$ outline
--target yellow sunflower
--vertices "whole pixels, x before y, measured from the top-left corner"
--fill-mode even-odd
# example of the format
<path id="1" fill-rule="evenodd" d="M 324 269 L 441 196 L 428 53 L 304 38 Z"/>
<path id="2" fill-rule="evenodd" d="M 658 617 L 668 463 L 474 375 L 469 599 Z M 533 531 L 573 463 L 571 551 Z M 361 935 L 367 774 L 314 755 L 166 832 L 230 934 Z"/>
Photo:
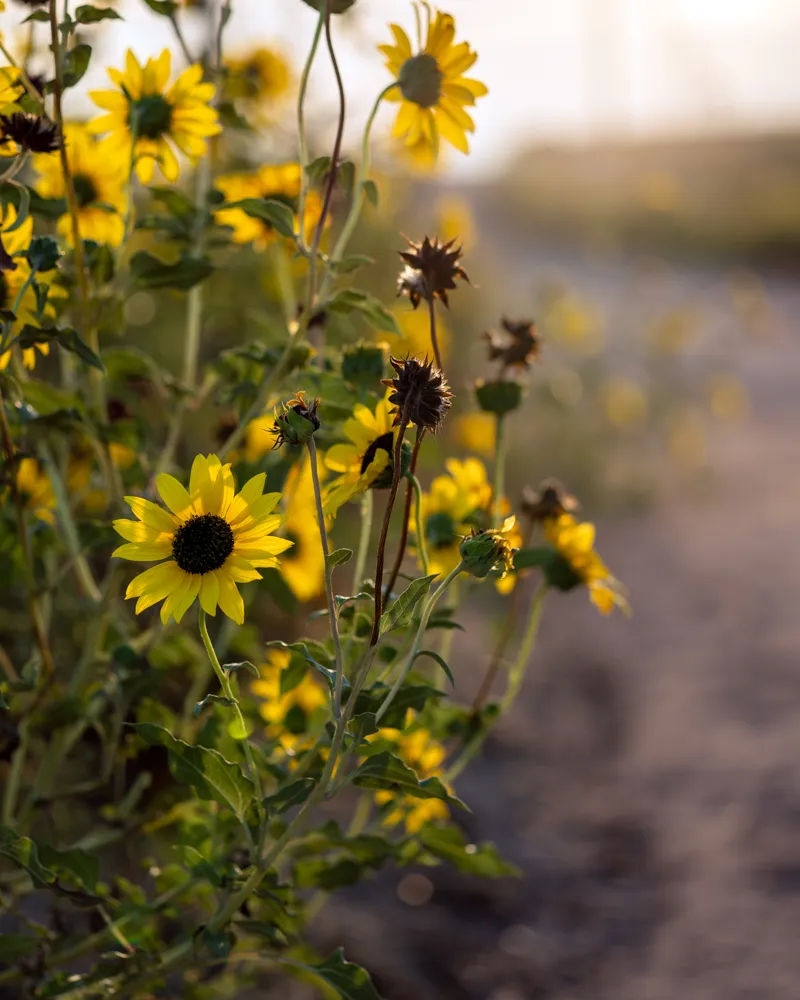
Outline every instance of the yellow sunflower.
<path id="1" fill-rule="evenodd" d="M 16 319 L 12 326 L 12 332 L 17 332 L 26 324 L 37 325 L 37 306 L 36 295 L 32 286 L 28 286 L 17 304 L 17 300 L 31 273 L 30 266 L 23 257 L 14 257 L 15 269 L 0 271 L 0 309 L 13 310 L 16 304 Z M 8 204 L 4 209 L 0 209 L 0 232 L 5 249 L 10 256 L 29 247 L 33 232 L 33 219 L 29 216 L 18 228 L 14 228 L 17 218 L 16 208 Z M 49 343 L 43 343 L 22 350 L 23 366 L 31 371 L 35 366 L 38 352 L 43 355 L 49 355 Z M 6 351 L 0 355 L 0 371 L 6 369 L 11 360 L 11 351 Z M 50 319 L 54 315 L 52 307 L 49 303 L 44 312 Z M 46 282 L 47 275 L 39 275 L 36 279 L 41 284 Z"/>
<path id="2" fill-rule="evenodd" d="M 260 105 L 273 105 L 286 95 L 290 89 L 292 76 L 289 63 L 279 52 L 263 47 L 257 47 L 246 53 L 226 59 L 227 75 L 224 87 L 224 96 L 231 101 L 241 100 L 255 109 Z"/>
<path id="3" fill-rule="evenodd" d="M 0 68 L 0 114 L 11 114 L 22 109 L 17 102 L 24 92 L 20 80 L 20 70 L 16 67 L 6 66 Z M 10 140 L 0 143 L 0 157 L 9 157 L 14 156 L 20 151 L 16 142 Z"/>
<path id="4" fill-rule="evenodd" d="M 381 728 L 370 740 L 388 741 L 392 745 L 392 752 L 414 771 L 420 781 L 432 777 L 441 777 L 446 752 L 442 744 L 434 739 L 426 728 L 415 728 L 413 713 L 409 712 L 403 729 Z M 408 834 L 416 834 L 429 822 L 445 819 L 449 816 L 449 810 L 445 802 L 436 798 L 424 799 L 408 796 L 397 799 L 391 791 L 377 791 L 374 796 L 376 804 L 380 806 L 394 801 L 394 805 L 384 816 L 384 825 L 393 826 L 403 821 Z"/>
<path id="5" fill-rule="evenodd" d="M 128 586 L 126 598 L 137 597 L 136 614 L 163 600 L 161 619 L 165 623 L 172 617 L 179 622 L 197 597 L 203 610 L 214 616 L 218 607 L 239 625 L 244 622 L 244 606 L 236 584 L 261 579 L 258 568 L 278 566 L 277 555 L 293 545 L 289 540 L 271 537 L 282 518 L 271 514 L 280 499 L 280 493 L 262 495 L 266 477 L 263 472 L 249 480 L 238 494 L 230 466 L 214 455 L 198 456 L 194 459 L 188 491 L 175 477 L 163 473 L 156 477 L 156 486 L 168 510 L 140 497 L 125 498 L 138 520 L 116 519 L 113 527 L 127 542 L 115 550 L 112 556 L 138 561 L 168 560 L 141 573 Z"/>
<path id="6" fill-rule="evenodd" d="M 281 695 L 280 689 L 282 672 L 289 666 L 292 654 L 283 650 L 269 650 L 266 663 L 261 665 L 259 670 L 260 678 L 250 684 L 251 693 L 261 700 L 258 711 L 267 724 L 267 737 L 280 743 L 284 749 L 293 750 L 297 748 L 307 730 L 310 716 L 328 704 L 328 698 L 322 686 L 307 672 L 298 685 Z"/>
<path id="7" fill-rule="evenodd" d="M 628 613 L 629 605 L 623 594 L 621 585 L 610 572 L 602 559 L 594 549 L 595 535 L 595 526 L 588 522 L 579 522 L 571 515 L 566 513 L 556 518 L 549 518 L 544 522 L 545 538 L 557 551 L 574 575 L 576 583 L 581 583 L 587 587 L 592 601 L 603 614 L 610 614 L 616 606 Z M 562 589 L 571 589 L 567 585 Z"/>
<path id="8" fill-rule="evenodd" d="M 446 463 L 447 473 L 436 477 L 431 484 L 430 492 L 423 494 L 421 500 L 421 515 L 428 559 L 428 572 L 445 576 L 460 563 L 459 545 L 488 510 L 491 501 L 492 489 L 488 481 L 484 465 L 477 458 L 468 458 L 464 460 L 448 459 Z M 412 532 L 417 533 L 416 518 L 412 507 L 410 526 Z"/>
<path id="9" fill-rule="evenodd" d="M 466 155 L 469 151 L 467 132 L 474 132 L 474 122 L 464 109 L 488 92 L 484 84 L 462 76 L 478 58 L 466 42 L 454 45 L 455 23 L 453 16 L 437 11 L 432 22 L 429 8 L 425 5 L 428 18 L 424 46 L 422 37 L 418 37 L 417 52 L 413 52 L 409 38 L 403 29 L 394 23 L 390 25 L 396 44 L 379 46 L 379 50 L 387 57 L 387 69 L 397 78 L 397 85 L 385 96 L 388 101 L 402 102 L 392 131 L 396 137 L 402 138 L 415 160 L 437 159 L 440 136 Z"/>
<path id="10" fill-rule="evenodd" d="M 97 140 L 85 125 L 69 124 L 64 128 L 66 152 L 78 203 L 78 221 L 81 238 L 116 247 L 122 242 L 124 231 L 123 219 L 126 206 L 125 187 L 129 170 L 129 158 L 123 155 L 118 144 L 113 139 Z M 47 199 L 64 199 L 66 192 L 60 161 L 51 155 L 40 154 L 33 157 L 33 165 L 41 176 L 36 188 L 38 194 Z M 58 221 L 58 232 L 71 243 L 73 232 L 69 214 L 63 214 Z"/>
<path id="11" fill-rule="evenodd" d="M 157 59 L 150 58 L 143 67 L 131 51 L 127 52 L 125 70 L 108 69 L 109 77 L 118 89 L 89 92 L 92 100 L 107 113 L 89 123 L 89 129 L 95 133 L 110 133 L 110 139 L 126 161 L 130 162 L 132 144 L 135 140 L 136 171 L 141 183 L 151 182 L 156 162 L 166 180 L 173 182 L 179 178 L 180 169 L 172 144 L 176 146 L 194 163 L 206 153 L 207 139 L 221 131 L 216 110 L 210 104 L 215 92 L 214 84 L 202 83 L 203 69 L 199 64 L 192 65 L 181 73 L 171 85 L 167 86 L 171 70 L 171 54 L 166 48 Z"/>
<path id="12" fill-rule="evenodd" d="M 269 198 L 279 200 L 296 212 L 302 173 L 300 164 L 291 162 L 283 164 L 266 164 L 254 173 L 223 175 L 216 180 L 216 185 L 229 204 L 250 198 L 262 199 Z M 231 227 L 233 231 L 233 241 L 241 244 L 252 243 L 260 250 L 281 237 L 268 222 L 247 215 L 241 208 L 223 208 L 215 212 L 215 220 L 219 225 Z M 321 214 L 322 204 L 317 192 L 311 191 L 307 194 L 304 223 L 304 240 L 309 243 Z M 294 227 L 297 231 L 298 222 L 295 214 Z"/>
<path id="13" fill-rule="evenodd" d="M 341 474 L 326 488 L 324 504 L 325 513 L 332 515 L 349 499 L 368 488 L 387 488 L 391 485 L 393 473 L 393 454 L 397 430 L 393 427 L 394 409 L 386 394 L 373 411 L 363 404 L 358 404 L 354 407 L 353 416 L 343 423 L 342 431 L 349 443 L 334 444 L 326 453 L 325 462 L 326 468 Z"/>
<path id="14" fill-rule="evenodd" d="M 16 485 L 25 506 L 37 519 L 49 524 L 54 523 L 53 511 L 56 505 L 55 499 L 50 480 L 37 461 L 33 458 L 23 458 L 20 462 L 17 470 Z"/>
<path id="15" fill-rule="evenodd" d="M 312 600 L 324 592 L 324 559 L 316 517 L 315 502 L 311 472 L 310 458 L 306 456 L 303 460 L 292 468 L 284 486 L 284 511 L 283 534 L 293 542 L 293 546 L 282 559 L 280 571 L 282 576 L 297 599 L 304 603 Z M 318 467 L 320 478 L 324 478 L 325 470 Z"/>

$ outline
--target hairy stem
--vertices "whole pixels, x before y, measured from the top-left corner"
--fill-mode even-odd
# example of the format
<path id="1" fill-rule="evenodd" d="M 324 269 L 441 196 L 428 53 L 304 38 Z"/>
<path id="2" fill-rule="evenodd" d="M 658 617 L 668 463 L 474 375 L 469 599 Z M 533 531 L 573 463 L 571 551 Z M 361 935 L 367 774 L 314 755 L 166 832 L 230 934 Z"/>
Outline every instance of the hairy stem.
<path id="1" fill-rule="evenodd" d="M 429 294 L 427 299 L 429 308 L 430 328 L 430 333 L 431 341 L 436 367 L 443 372 L 443 367 L 441 353 L 438 339 L 437 328 L 435 304 L 434 296 Z"/>
<path id="2" fill-rule="evenodd" d="M 398 546 L 397 555 L 387 584 L 384 590 L 383 599 L 385 605 L 394 587 L 401 569 L 406 550 L 408 539 L 411 508 L 415 490 L 414 485 L 416 481 L 415 476 L 416 466 L 421 444 L 425 433 L 425 428 L 418 428 L 408 471 L 406 474 L 407 480 L 401 537 Z M 418 524 L 417 530 L 419 534 L 420 529 Z"/>

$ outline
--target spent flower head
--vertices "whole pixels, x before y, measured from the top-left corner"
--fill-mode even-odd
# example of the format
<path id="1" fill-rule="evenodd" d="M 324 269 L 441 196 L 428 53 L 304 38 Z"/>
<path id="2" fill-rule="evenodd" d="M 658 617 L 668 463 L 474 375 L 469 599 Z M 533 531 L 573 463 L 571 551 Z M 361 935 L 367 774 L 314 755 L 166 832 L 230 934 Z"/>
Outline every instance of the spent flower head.
<path id="1" fill-rule="evenodd" d="M 523 513 L 533 522 L 540 522 L 566 514 L 574 513 L 580 509 L 580 503 L 559 481 L 553 478 L 548 478 L 541 482 L 537 490 L 525 487 L 522 498 L 521 507 Z"/>
<path id="2" fill-rule="evenodd" d="M 399 426 L 405 413 L 407 422 L 415 424 L 419 430 L 427 430 L 435 434 L 441 425 L 451 405 L 452 395 L 449 384 L 442 373 L 431 361 L 414 358 L 399 359 L 391 356 L 390 363 L 396 374 L 394 378 L 380 380 L 390 388 L 389 402 L 397 408 L 393 423 Z"/>
<path id="3" fill-rule="evenodd" d="M 20 149 L 36 153 L 47 154 L 57 151 L 63 146 L 64 138 L 59 125 L 46 117 L 24 112 L 15 112 L 9 115 L 0 115 L 0 144 L 16 143 Z"/>
<path id="4" fill-rule="evenodd" d="M 539 355 L 540 345 L 534 322 L 527 320 L 514 321 L 504 318 L 500 321 L 504 332 L 488 331 L 483 334 L 488 346 L 488 356 L 490 361 L 500 361 L 501 371 L 511 368 L 527 371 Z"/>
<path id="5" fill-rule="evenodd" d="M 413 307 L 417 308 L 421 300 L 430 301 L 438 298 L 448 307 L 448 291 L 457 288 L 455 279 L 459 278 L 469 283 L 469 278 L 460 263 L 463 248 L 455 246 L 455 239 L 444 243 L 435 236 L 432 240 L 426 235 L 422 241 L 417 243 L 405 238 L 410 250 L 398 251 L 405 264 L 397 280 L 397 295 L 407 295 Z"/>

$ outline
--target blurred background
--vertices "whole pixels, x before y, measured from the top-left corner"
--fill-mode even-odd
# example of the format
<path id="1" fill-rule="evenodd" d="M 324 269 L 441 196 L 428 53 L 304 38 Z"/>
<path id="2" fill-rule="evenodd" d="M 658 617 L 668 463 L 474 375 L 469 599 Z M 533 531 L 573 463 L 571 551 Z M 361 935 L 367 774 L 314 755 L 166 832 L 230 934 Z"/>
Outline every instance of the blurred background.
<path id="1" fill-rule="evenodd" d="M 388 1000 L 635 1000 L 796 1000 L 800 967 L 795 931 L 800 922 L 799 561 L 797 428 L 800 421 L 800 73 L 800 4 L 792 0 L 450 0 L 447 9 L 480 57 L 472 73 L 491 90 L 477 105 L 471 156 L 446 155 L 436 175 L 416 175 L 390 141 L 391 108 L 377 120 L 375 170 L 381 184 L 381 211 L 369 213 L 355 248 L 376 257 L 375 289 L 391 298 L 401 234 L 462 236 L 472 288 L 459 289 L 446 320 L 450 376 L 459 398 L 447 448 L 491 456 L 491 430 L 469 411 L 469 386 L 486 364 L 480 334 L 506 316 L 536 319 L 543 352 L 514 431 L 509 496 L 554 474 L 583 500 L 583 516 L 598 523 L 598 549 L 629 589 L 634 618 L 600 619 L 582 591 L 552 597 L 525 689 L 512 714 L 457 785 L 474 811 L 463 821 L 472 839 L 492 839 L 524 872 L 522 879 L 477 881 L 443 869 L 383 873 L 377 881 L 336 898 L 316 919 L 319 946 L 345 945 L 349 957 L 368 966 Z M 243 57 L 257 44 L 279 52 L 289 68 L 288 85 L 270 97 L 257 133 L 243 135 L 229 156 L 253 164 L 296 155 L 291 103 L 317 15 L 298 0 L 236 0 L 226 48 Z M 354 150 L 370 104 L 388 79 L 374 46 L 389 40 L 389 20 L 413 30 L 413 8 L 404 0 L 361 0 L 335 26 L 349 100 L 347 141 Z M 217 277 L 206 339 L 209 360 L 234 339 L 271 290 L 270 274 L 253 257 L 254 291 L 241 275 Z M 132 0 L 118 4 L 127 21 L 102 28 L 103 55 L 87 80 L 95 87 L 130 45 L 141 58 L 175 44 L 162 19 Z M 493 640 L 491 620 L 477 607 L 467 636 L 456 636 L 452 662 L 464 698 L 474 693 Z M 312 75 L 310 118 L 317 155 L 330 148 L 337 99 L 323 51 Z M 138 295 L 128 311 L 129 336 L 155 342 L 184 304 Z M 185 38 L 198 48 L 208 29 L 203 3 L 185 12 Z M 425 343 L 415 316 L 399 307 L 408 346 Z M 304 987 L 283 985 L 275 996 L 305 998 Z M 425 476 L 437 472 L 442 454 L 429 450 Z M 162 349 L 176 371 L 180 343 Z M 71 113 L 89 112 L 77 94 Z"/>

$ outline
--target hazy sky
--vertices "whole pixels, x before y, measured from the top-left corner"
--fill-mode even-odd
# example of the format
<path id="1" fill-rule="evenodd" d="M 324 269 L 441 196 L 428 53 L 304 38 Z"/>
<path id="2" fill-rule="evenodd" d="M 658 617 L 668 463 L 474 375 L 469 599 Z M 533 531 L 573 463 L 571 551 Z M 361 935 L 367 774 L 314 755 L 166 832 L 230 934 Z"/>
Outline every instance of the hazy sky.
<path id="1" fill-rule="evenodd" d="M 486 82 L 491 92 L 475 109 L 477 129 L 469 159 L 454 153 L 449 166 L 457 171 L 490 169 L 521 142 L 559 138 L 581 139 L 593 134 L 643 134 L 797 126 L 800 122 L 800 0 L 448 0 L 444 7 L 456 17 L 458 38 L 468 39 L 481 56 L 471 73 Z M 388 79 L 375 45 L 388 39 L 387 21 L 398 21 L 411 32 L 414 22 L 410 0 L 357 0 L 353 18 L 336 18 L 337 36 L 352 113 L 351 140 L 355 137 L 372 99 Z M 234 48 L 252 43 L 278 44 L 299 64 L 313 31 L 316 14 L 299 0 L 236 0 L 226 43 Z M 127 0 L 120 6 L 128 19 L 104 29 L 109 59 L 118 60 L 129 44 L 142 57 L 171 42 L 163 21 L 150 13 L 141 0 Z M 311 97 L 323 120 L 335 104 L 332 79 L 322 50 L 312 80 Z M 388 129 L 389 116 L 380 121 Z"/>

